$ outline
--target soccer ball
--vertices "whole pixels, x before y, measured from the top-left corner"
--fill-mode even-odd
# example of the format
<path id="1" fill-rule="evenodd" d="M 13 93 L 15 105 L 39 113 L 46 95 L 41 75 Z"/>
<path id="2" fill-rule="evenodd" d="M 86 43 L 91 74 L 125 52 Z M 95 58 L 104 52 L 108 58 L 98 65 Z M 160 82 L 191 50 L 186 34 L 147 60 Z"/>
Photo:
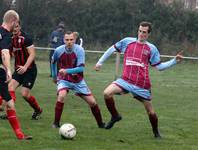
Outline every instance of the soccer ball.
<path id="1" fill-rule="evenodd" d="M 76 129 L 74 125 L 70 123 L 66 123 L 62 125 L 59 130 L 59 133 L 63 139 L 73 139 L 75 137 L 76 133 Z"/>

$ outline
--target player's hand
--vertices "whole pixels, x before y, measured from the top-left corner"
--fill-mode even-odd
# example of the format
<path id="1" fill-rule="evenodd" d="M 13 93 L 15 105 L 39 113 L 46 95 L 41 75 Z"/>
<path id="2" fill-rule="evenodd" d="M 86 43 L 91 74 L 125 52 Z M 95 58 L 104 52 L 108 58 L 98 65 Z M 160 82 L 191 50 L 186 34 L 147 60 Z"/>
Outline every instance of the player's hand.
<path id="1" fill-rule="evenodd" d="M 22 74 L 26 72 L 27 70 L 28 69 L 24 66 L 18 66 L 17 72 L 18 74 Z"/>
<path id="2" fill-rule="evenodd" d="M 96 71 L 99 71 L 100 70 L 102 65 L 96 64 L 94 67 L 95 72 Z"/>
<path id="3" fill-rule="evenodd" d="M 180 62 L 183 58 L 183 54 L 182 56 L 183 51 L 183 50 L 178 53 L 177 54 L 175 57 L 177 62 Z"/>
<path id="4" fill-rule="evenodd" d="M 65 70 L 66 69 L 61 69 L 60 68 L 59 73 L 61 76 L 65 76 L 67 74 Z"/>
<path id="5" fill-rule="evenodd" d="M 12 75 L 11 70 L 8 70 L 7 73 L 7 80 L 4 82 L 8 83 L 12 78 Z"/>

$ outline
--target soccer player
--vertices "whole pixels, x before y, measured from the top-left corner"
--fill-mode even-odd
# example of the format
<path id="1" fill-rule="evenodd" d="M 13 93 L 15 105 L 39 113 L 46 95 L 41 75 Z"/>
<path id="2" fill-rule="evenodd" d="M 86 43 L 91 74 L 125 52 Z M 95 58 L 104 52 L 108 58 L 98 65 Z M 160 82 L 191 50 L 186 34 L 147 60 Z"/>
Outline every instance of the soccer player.
<path id="1" fill-rule="evenodd" d="M 85 56 L 84 49 L 80 46 L 76 44 L 74 44 L 75 42 L 75 38 L 73 32 L 69 31 L 67 31 L 64 36 L 64 40 L 65 44 L 57 48 L 56 49 L 52 58 L 52 64 L 53 68 L 52 75 L 54 82 L 57 83 L 57 91 L 58 95 L 56 104 L 55 109 L 55 116 L 53 124 L 53 128 L 57 128 L 60 127 L 60 120 L 64 105 L 64 100 L 70 89 L 74 92 L 84 100 L 87 102 L 96 120 L 97 124 L 99 128 L 104 128 L 104 124 L 102 120 L 101 113 L 98 104 L 97 104 L 95 99 L 88 87 L 84 79 L 83 78 L 83 74 L 85 62 Z M 55 64 L 57 61 L 60 68 L 58 75 L 58 78 L 55 70 L 56 66 Z"/>
<path id="2" fill-rule="evenodd" d="M 8 82 L 11 80 L 12 76 L 10 66 L 10 50 L 12 41 L 11 40 L 12 36 L 11 32 L 13 31 L 15 25 L 19 20 L 19 16 L 17 12 L 13 10 L 9 10 L 4 14 L 3 21 L 3 22 L 0 28 L 0 50 L 1 54 L 0 61 L 0 94 L 2 97 L 6 102 L 6 111 L 8 119 L 9 122 L 12 128 L 15 133 L 17 138 L 20 140 L 28 140 L 32 139 L 32 136 L 28 136 L 23 133 L 21 129 L 19 121 L 16 115 L 15 105 L 13 100 L 10 95 L 8 91 Z"/>
<path id="3" fill-rule="evenodd" d="M 161 71 L 170 67 L 174 65 L 183 58 L 182 57 L 181 53 L 178 53 L 175 58 L 174 58 L 169 61 L 162 63 L 160 60 L 160 55 L 158 49 L 152 44 L 147 41 L 152 29 L 151 23 L 147 22 L 141 22 L 139 25 L 138 34 L 138 38 L 128 37 L 123 39 L 112 46 L 107 50 L 99 60 L 95 66 L 95 71 L 99 71 L 104 61 L 115 51 L 124 53 L 123 66 L 122 76 L 115 81 L 110 84 L 104 91 L 104 97 L 106 105 L 108 109 L 111 114 L 111 119 L 104 128 L 111 129 L 115 123 L 121 120 L 122 118 L 116 108 L 113 96 L 117 94 L 131 93 L 135 99 L 139 100 L 144 106 L 147 112 L 153 131 L 154 137 L 159 138 L 161 137 L 158 127 L 158 118 L 156 114 L 152 105 L 151 98 L 151 85 L 149 77 L 149 64 L 154 67 Z"/>
<path id="4" fill-rule="evenodd" d="M 34 110 L 32 117 L 33 120 L 37 120 L 40 116 L 42 112 L 42 110 L 39 105 L 36 99 L 30 92 L 33 87 L 35 81 L 37 76 L 37 68 L 35 62 L 35 49 L 33 44 L 33 40 L 26 33 L 21 31 L 21 27 L 19 22 L 17 22 L 14 29 L 13 33 L 12 42 L 13 53 L 15 58 L 15 70 L 13 74 L 11 82 L 9 84 L 9 90 L 12 97 L 14 99 L 16 98 L 15 93 L 16 88 L 20 86 L 21 85 L 22 86 L 21 91 L 21 93 L 23 97 L 29 104 Z"/>

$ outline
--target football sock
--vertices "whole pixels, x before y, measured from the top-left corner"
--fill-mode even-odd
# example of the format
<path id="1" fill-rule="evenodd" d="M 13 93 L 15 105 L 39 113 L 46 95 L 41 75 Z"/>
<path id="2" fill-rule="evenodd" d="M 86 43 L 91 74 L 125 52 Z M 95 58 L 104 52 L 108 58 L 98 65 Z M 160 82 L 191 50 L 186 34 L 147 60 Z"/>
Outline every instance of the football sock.
<path id="1" fill-rule="evenodd" d="M 63 111 L 64 105 L 64 103 L 58 101 L 56 102 L 55 111 L 55 117 L 54 122 L 55 124 L 59 124 L 61 116 Z"/>
<path id="2" fill-rule="evenodd" d="M 117 117 L 119 115 L 115 107 L 115 105 L 113 97 L 111 98 L 105 98 L 105 103 L 108 109 L 112 116 L 113 117 Z"/>
<path id="3" fill-rule="evenodd" d="M 102 119 L 102 118 L 99 106 L 98 105 L 97 103 L 96 105 L 95 105 L 92 107 L 91 108 L 92 113 L 94 116 L 97 122 L 97 123 L 99 126 L 103 124 Z"/>
<path id="4" fill-rule="evenodd" d="M 2 105 L 3 101 L 3 99 L 0 95 L 0 105 Z"/>
<path id="5" fill-rule="evenodd" d="M 21 139 L 24 135 L 22 131 L 21 132 L 20 124 L 18 120 L 16 115 L 16 111 L 14 110 L 7 110 L 7 115 L 9 122 L 17 137 L 17 138 Z"/>
<path id="6" fill-rule="evenodd" d="M 158 118 L 156 114 L 156 113 L 152 114 L 149 114 L 149 118 L 153 131 L 158 131 Z"/>
<path id="7" fill-rule="evenodd" d="M 10 95 L 14 101 L 15 103 L 16 99 L 15 91 L 9 91 Z"/>
<path id="8" fill-rule="evenodd" d="M 35 111 L 41 111 L 41 109 L 37 101 L 34 96 L 30 96 L 29 98 L 25 98 L 25 99 L 29 104 Z"/>

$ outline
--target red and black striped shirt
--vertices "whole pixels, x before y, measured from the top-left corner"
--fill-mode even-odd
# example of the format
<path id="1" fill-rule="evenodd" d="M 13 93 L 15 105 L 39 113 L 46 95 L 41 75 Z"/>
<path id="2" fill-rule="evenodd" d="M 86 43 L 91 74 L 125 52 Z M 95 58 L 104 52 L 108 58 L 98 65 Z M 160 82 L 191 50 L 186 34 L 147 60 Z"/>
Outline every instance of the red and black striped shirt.
<path id="1" fill-rule="evenodd" d="M 29 56 L 29 54 L 27 48 L 31 46 L 33 46 L 33 41 L 26 33 L 22 32 L 21 31 L 20 35 L 16 36 L 13 36 L 12 41 L 12 46 L 15 59 L 15 69 L 19 66 L 24 66 Z M 33 68 L 31 67 L 35 65 L 35 61 L 34 60 L 28 68 Z"/>

